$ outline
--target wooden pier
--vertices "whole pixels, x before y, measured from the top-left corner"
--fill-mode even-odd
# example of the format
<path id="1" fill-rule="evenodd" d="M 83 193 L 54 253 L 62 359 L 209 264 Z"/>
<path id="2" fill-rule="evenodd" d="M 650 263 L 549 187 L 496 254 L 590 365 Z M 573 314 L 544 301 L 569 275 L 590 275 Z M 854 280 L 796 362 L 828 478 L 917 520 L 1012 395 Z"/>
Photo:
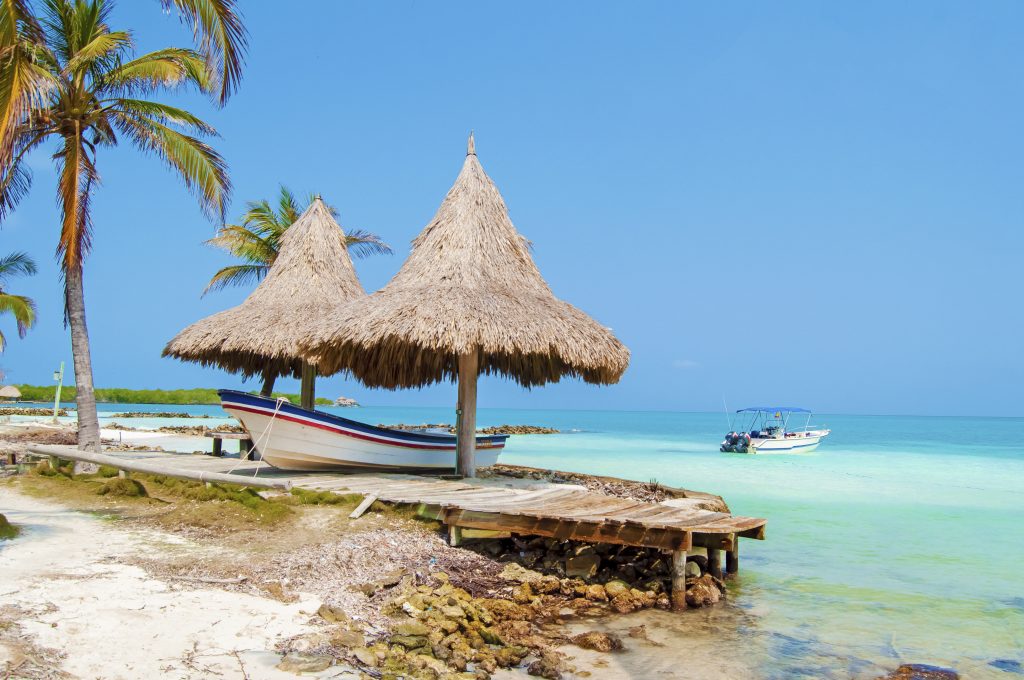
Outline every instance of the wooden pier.
<path id="1" fill-rule="evenodd" d="M 29 450 L 36 455 L 108 465 L 124 470 L 285 490 L 293 487 L 344 494 L 360 494 L 394 504 L 416 505 L 420 514 L 447 524 L 452 541 L 457 544 L 463 529 L 479 530 L 660 549 L 672 555 L 673 608 L 685 608 L 685 577 L 687 552 L 699 547 L 707 550 L 709 572 L 721 577 L 721 550 L 726 552 L 726 573 L 735 575 L 739 568 L 739 538 L 764 539 L 766 520 L 700 509 L 698 499 L 657 503 L 634 501 L 593 492 L 576 485 L 498 477 L 455 481 L 417 475 L 377 472 L 342 473 L 332 472 L 315 473 L 282 471 L 262 462 L 199 455 L 133 451 L 98 454 L 83 452 L 71 446 L 31 446 Z"/>

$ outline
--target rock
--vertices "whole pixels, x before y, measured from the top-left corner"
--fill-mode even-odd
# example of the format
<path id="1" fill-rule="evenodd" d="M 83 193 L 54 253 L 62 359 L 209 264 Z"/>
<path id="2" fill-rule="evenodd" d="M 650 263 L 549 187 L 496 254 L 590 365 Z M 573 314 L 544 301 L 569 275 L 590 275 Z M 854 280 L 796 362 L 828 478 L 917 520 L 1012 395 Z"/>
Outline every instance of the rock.
<path id="1" fill-rule="evenodd" d="M 425 635 L 394 635 L 389 639 L 392 644 L 400 645 L 409 650 L 430 646 L 429 641 Z"/>
<path id="2" fill-rule="evenodd" d="M 555 655 L 545 654 L 539 659 L 531 663 L 527 668 L 527 673 L 532 676 L 536 676 L 550 680 L 560 680 L 562 676 L 561 671 L 561 662 Z"/>
<path id="3" fill-rule="evenodd" d="M 305 653 L 305 652 L 329 645 L 331 641 L 328 635 L 321 633 L 316 632 L 303 635 L 291 641 L 291 648 L 293 652 Z"/>
<path id="4" fill-rule="evenodd" d="M 467 617 L 465 611 L 460 605 L 445 605 L 440 607 L 441 614 L 450 619 L 463 619 Z"/>
<path id="5" fill-rule="evenodd" d="M 699 578 L 703 573 L 700 566 L 697 562 L 688 559 L 686 565 L 686 569 L 685 574 L 687 578 Z"/>
<path id="6" fill-rule="evenodd" d="M 612 599 L 611 606 L 613 610 L 620 614 L 628 614 L 635 610 L 637 606 L 628 592 L 620 594 Z"/>
<path id="7" fill-rule="evenodd" d="M 426 636 L 432 631 L 428 626 L 418 621 L 407 621 L 398 624 L 393 628 L 394 633 L 401 635 L 416 636 Z"/>
<path id="8" fill-rule="evenodd" d="M 571 640 L 576 645 L 582 648 L 606 653 L 623 649 L 622 641 L 617 636 L 605 633 L 595 631 L 591 631 L 574 636 Z"/>
<path id="9" fill-rule="evenodd" d="M 902 664 L 894 671 L 886 676 L 882 676 L 879 680 L 958 680 L 960 677 L 958 673 L 951 669 L 925 664 Z"/>
<path id="10" fill-rule="evenodd" d="M 714 578 L 711 575 L 707 574 L 687 584 L 686 599 L 687 606 L 696 608 L 713 605 L 721 599 L 722 591 Z"/>
<path id="11" fill-rule="evenodd" d="M 605 587 L 599 584 L 593 584 L 586 587 L 585 598 L 590 601 L 606 601 L 608 598 Z"/>
<path id="12" fill-rule="evenodd" d="M 358 630 L 342 628 L 334 633 L 330 641 L 334 646 L 350 648 L 358 648 L 365 645 L 365 638 L 362 632 Z"/>
<path id="13" fill-rule="evenodd" d="M 601 560 L 600 555 L 592 554 L 570 557 L 566 559 L 565 573 L 568 577 L 591 578 L 596 574 Z"/>
<path id="14" fill-rule="evenodd" d="M 329 622 L 336 623 L 349 621 L 349 617 L 343 609 L 325 603 L 320 606 L 317 613 L 320 617 Z"/>
<path id="15" fill-rule="evenodd" d="M 619 595 L 630 591 L 630 587 L 623 580 L 612 580 L 605 584 L 604 587 L 609 598 L 614 598 Z"/>
<path id="16" fill-rule="evenodd" d="M 514 602 L 521 604 L 526 604 L 530 603 L 533 597 L 533 593 L 529 583 L 522 583 L 514 589 L 513 588 L 512 598 Z"/>
<path id="17" fill-rule="evenodd" d="M 280 670 L 293 673 L 318 672 L 325 670 L 333 664 L 333 658 L 329 656 L 309 655 L 294 653 L 290 653 L 285 655 L 276 667 Z"/>
<path id="18" fill-rule="evenodd" d="M 541 580 L 544 576 L 540 573 L 523 567 L 517 563 L 512 562 L 505 565 L 500 574 L 500 578 L 521 583 L 535 583 Z"/>
<path id="19" fill-rule="evenodd" d="M 560 579 L 552 575 L 544 575 L 540 581 L 533 584 L 533 589 L 542 594 L 549 594 L 559 592 L 561 588 L 561 583 Z"/>
<path id="20" fill-rule="evenodd" d="M 417 608 L 408 601 L 407 601 L 402 604 L 402 610 L 411 617 L 416 618 L 420 618 L 425 614 L 422 610 Z"/>
<path id="21" fill-rule="evenodd" d="M 597 553 L 594 546 L 590 544 L 584 544 L 577 547 L 574 551 L 574 555 L 576 556 L 593 555 Z"/>
<path id="22" fill-rule="evenodd" d="M 366 646 L 353 649 L 352 654 L 359 663 L 369 667 L 376 667 L 378 664 L 378 660 L 376 654 Z"/>
<path id="23" fill-rule="evenodd" d="M 380 590 L 397 585 L 408 572 L 405 568 L 400 568 L 388 573 L 374 581 L 353 586 L 354 589 L 360 591 L 369 596 L 373 595 Z"/>
<path id="24" fill-rule="evenodd" d="M 693 564 L 697 565 L 700 572 L 694 575 L 698 577 L 706 573 L 708 564 L 706 556 L 700 555 L 692 555 L 687 557 L 687 562 L 688 574 L 689 576 L 689 565 Z"/>

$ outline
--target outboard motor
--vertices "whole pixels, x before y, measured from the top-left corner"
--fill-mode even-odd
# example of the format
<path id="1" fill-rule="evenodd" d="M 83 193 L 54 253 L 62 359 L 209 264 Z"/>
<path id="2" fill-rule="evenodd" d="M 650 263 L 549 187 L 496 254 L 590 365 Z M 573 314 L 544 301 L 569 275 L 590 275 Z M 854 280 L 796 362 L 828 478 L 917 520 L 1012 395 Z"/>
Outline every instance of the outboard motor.
<path id="1" fill-rule="evenodd" d="M 722 445 L 720 449 L 723 452 L 734 452 L 736 448 L 736 445 L 739 440 L 738 434 L 734 431 L 728 433 L 725 437 Z"/>
<path id="2" fill-rule="evenodd" d="M 738 436 L 738 450 L 745 453 L 748 451 L 751 443 L 751 437 L 749 433 L 744 433 Z"/>

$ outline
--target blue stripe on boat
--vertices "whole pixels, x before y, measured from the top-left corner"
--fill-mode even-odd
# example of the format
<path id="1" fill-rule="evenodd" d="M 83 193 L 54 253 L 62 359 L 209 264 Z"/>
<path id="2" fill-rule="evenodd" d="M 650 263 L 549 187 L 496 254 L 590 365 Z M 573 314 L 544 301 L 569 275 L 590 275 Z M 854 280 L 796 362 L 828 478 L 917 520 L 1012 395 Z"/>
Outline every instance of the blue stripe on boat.
<path id="1" fill-rule="evenodd" d="M 453 435 L 405 431 L 378 427 L 316 410 L 308 410 L 284 401 L 279 409 L 280 413 L 299 416 L 327 424 L 339 426 L 373 436 L 380 436 L 407 441 L 411 443 L 454 446 L 457 438 Z M 223 403 L 231 403 L 273 411 L 278 408 L 277 400 L 233 390 L 217 390 Z M 504 443 L 510 435 L 477 435 L 476 442 Z"/>

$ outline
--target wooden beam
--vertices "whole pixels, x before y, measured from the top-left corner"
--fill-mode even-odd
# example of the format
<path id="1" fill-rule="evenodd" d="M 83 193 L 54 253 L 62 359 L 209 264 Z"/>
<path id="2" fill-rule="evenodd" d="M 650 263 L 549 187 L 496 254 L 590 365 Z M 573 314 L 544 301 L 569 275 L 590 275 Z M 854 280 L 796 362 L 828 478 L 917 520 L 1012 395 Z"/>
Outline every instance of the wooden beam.
<path id="1" fill-rule="evenodd" d="M 288 490 L 292 487 L 290 481 L 255 477 L 245 474 L 229 474 L 194 470 L 155 463 L 133 460 L 102 454 L 79 450 L 70 446 L 37 445 L 29 448 L 30 452 L 40 455 L 63 459 L 88 462 L 117 468 L 122 470 L 187 479 L 203 482 L 218 482 L 244 486 Z"/>
<path id="2" fill-rule="evenodd" d="M 716 548 L 722 550 L 731 550 L 736 541 L 733 534 L 715 534 L 697 533 L 695 532 L 693 538 L 693 547 Z"/>
<path id="3" fill-rule="evenodd" d="M 449 544 L 452 546 L 459 546 L 462 542 L 462 528 L 454 525 L 449 525 Z"/>
<path id="4" fill-rule="evenodd" d="M 672 610 L 681 611 L 687 609 L 686 596 L 686 565 L 687 555 L 686 550 L 674 550 L 672 554 L 671 577 L 671 594 Z"/>
<path id="5" fill-rule="evenodd" d="M 479 356 L 475 350 L 458 357 L 458 401 L 457 408 L 459 415 L 457 437 L 458 444 L 456 472 L 464 477 L 476 477 L 475 453 L 476 435 L 477 386 L 479 371 Z"/>
<path id="6" fill-rule="evenodd" d="M 349 514 L 349 519 L 357 519 L 363 515 L 378 498 L 376 494 L 370 494 L 365 496 L 361 503 Z"/>

